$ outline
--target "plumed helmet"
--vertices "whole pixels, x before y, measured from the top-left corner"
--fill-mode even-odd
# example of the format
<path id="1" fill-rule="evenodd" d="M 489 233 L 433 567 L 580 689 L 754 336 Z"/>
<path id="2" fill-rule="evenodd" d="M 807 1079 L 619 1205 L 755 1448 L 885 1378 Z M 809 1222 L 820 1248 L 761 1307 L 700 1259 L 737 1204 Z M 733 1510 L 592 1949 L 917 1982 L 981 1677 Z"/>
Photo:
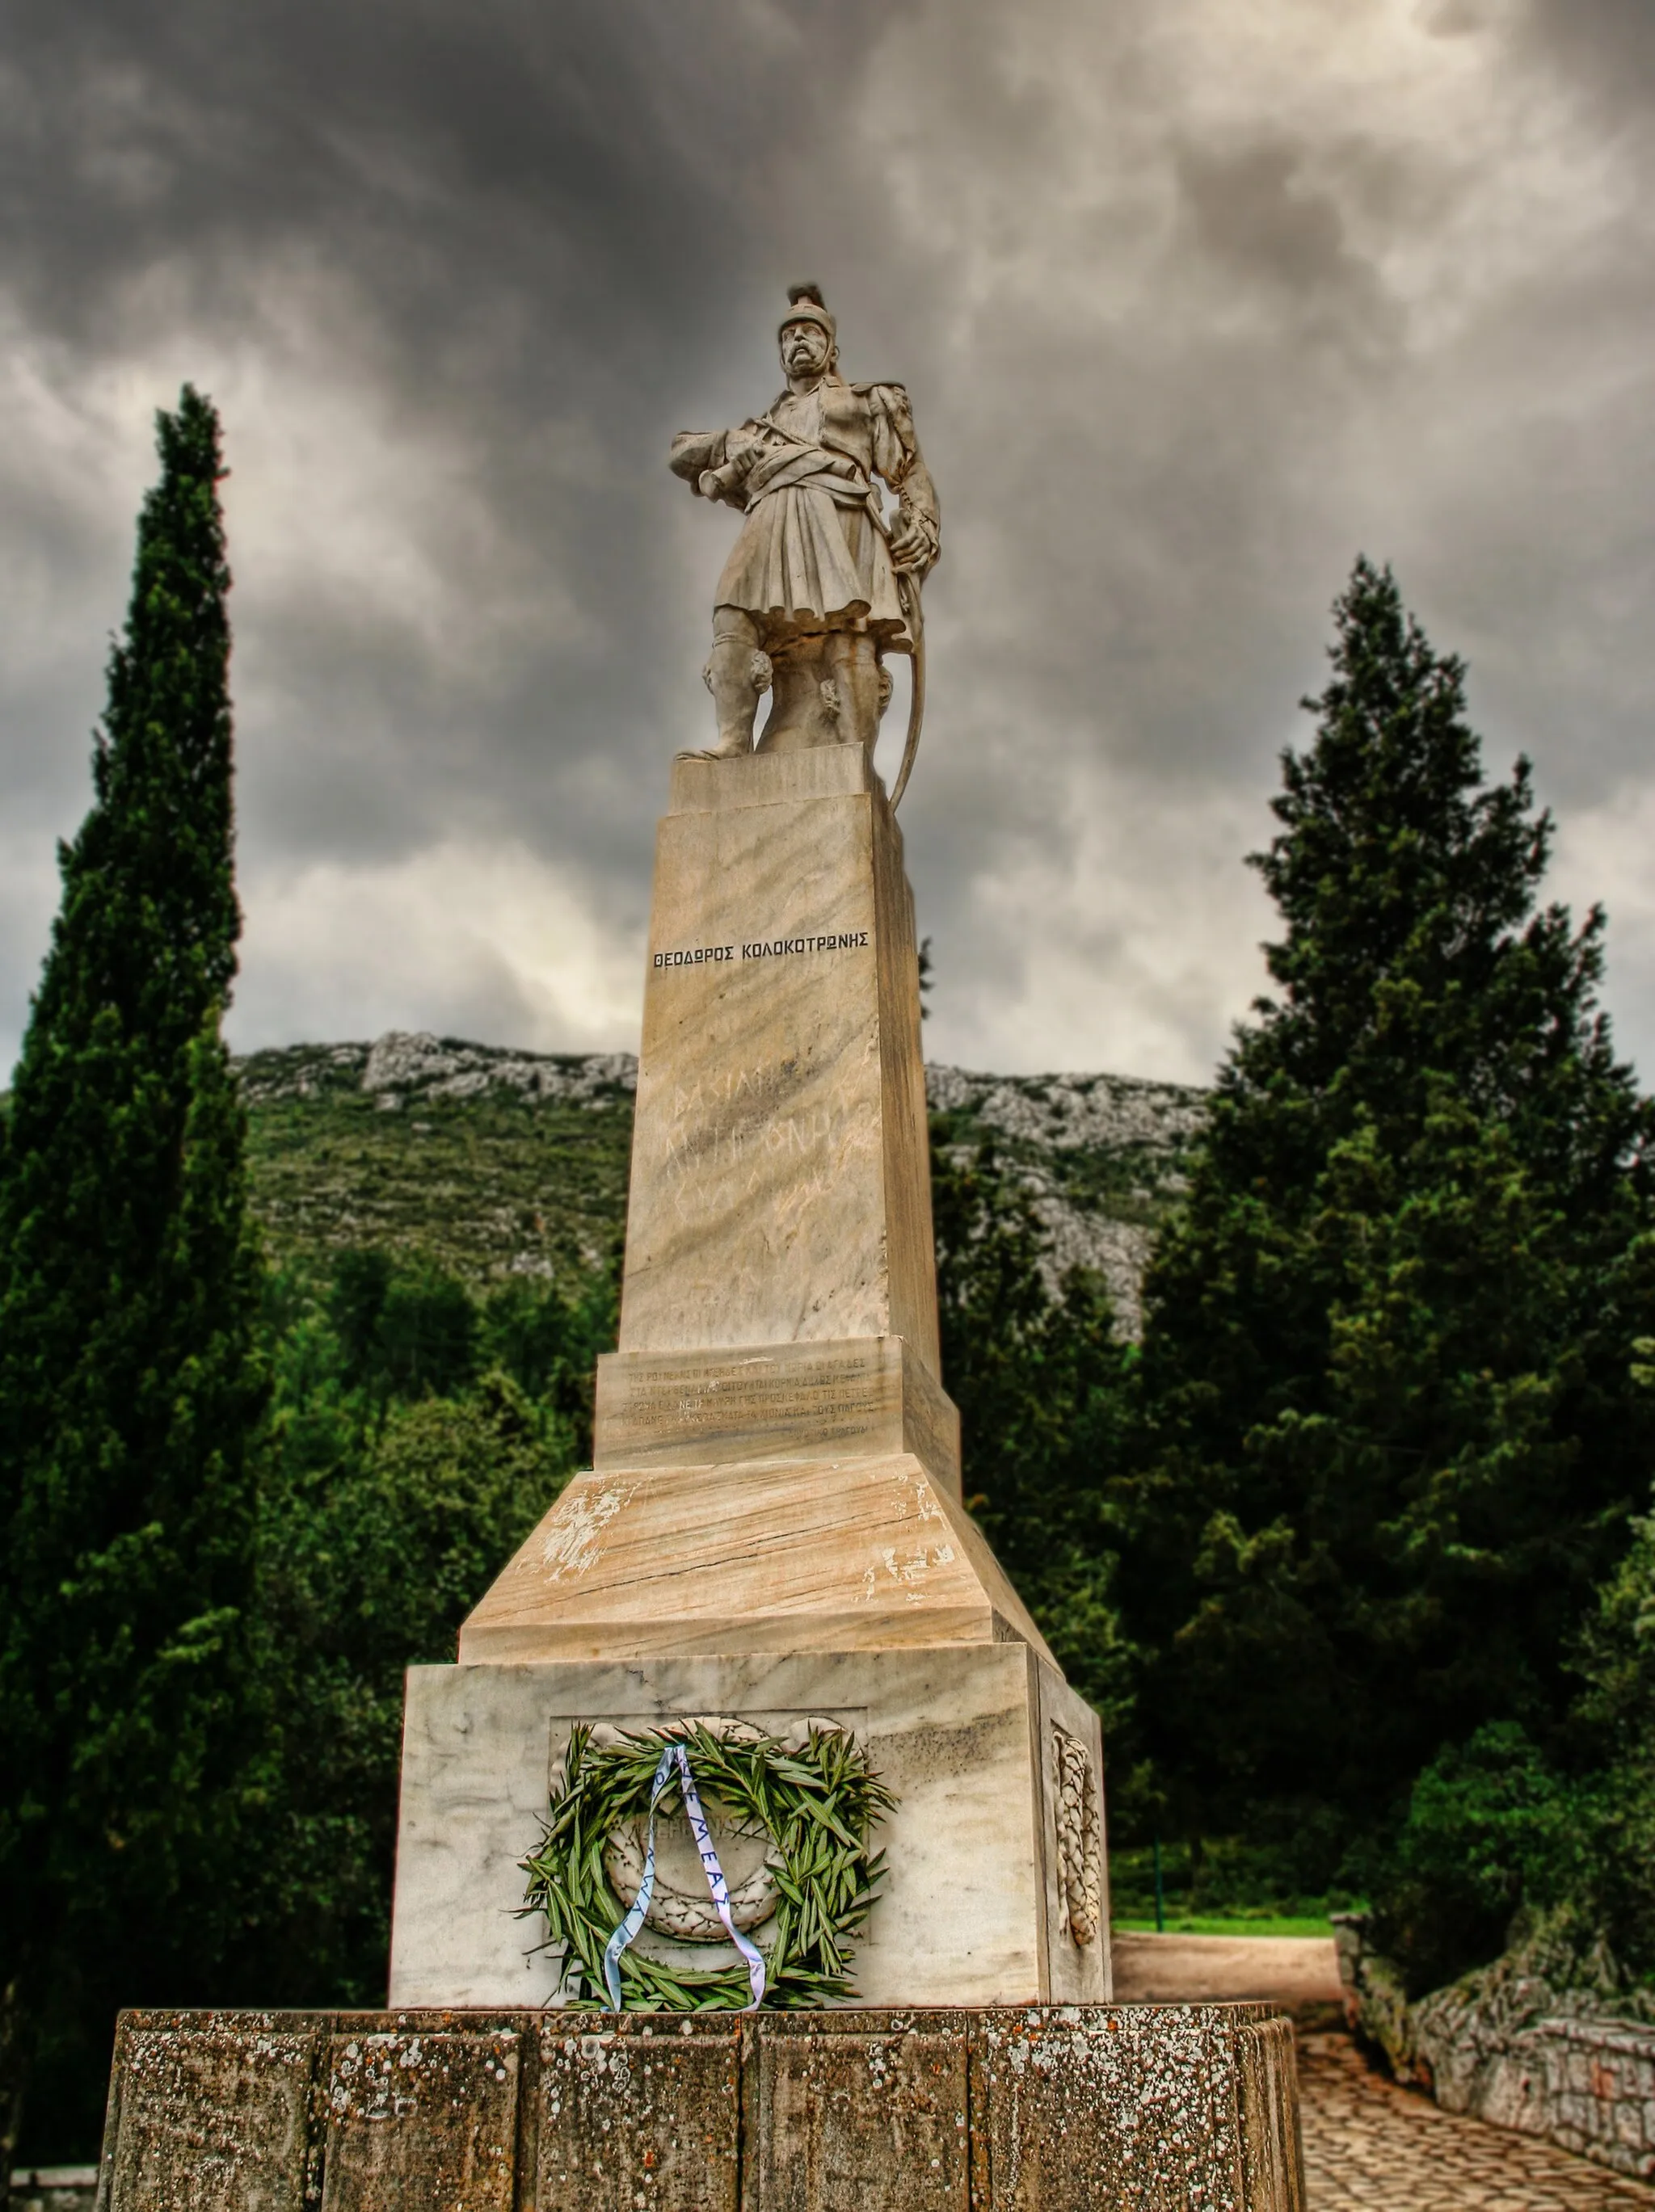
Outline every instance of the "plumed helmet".
<path id="1" fill-rule="evenodd" d="M 835 319 L 824 307 L 819 287 L 812 283 L 792 284 L 788 288 L 789 307 L 778 326 L 778 335 L 790 325 L 807 321 L 820 327 L 832 342 L 837 340 L 837 326 Z"/>

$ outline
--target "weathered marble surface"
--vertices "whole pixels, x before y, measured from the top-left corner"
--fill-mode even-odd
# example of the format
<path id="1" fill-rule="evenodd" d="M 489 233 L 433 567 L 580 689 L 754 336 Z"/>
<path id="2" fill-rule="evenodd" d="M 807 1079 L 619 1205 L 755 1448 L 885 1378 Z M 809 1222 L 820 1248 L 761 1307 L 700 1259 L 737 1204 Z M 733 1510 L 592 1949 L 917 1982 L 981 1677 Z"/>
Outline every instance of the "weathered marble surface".
<path id="1" fill-rule="evenodd" d="M 859 747 L 683 764 L 659 835 L 634 1139 L 620 1337 L 623 1352 L 897 1335 L 934 1370 L 939 1352 L 912 903 L 902 870 L 901 840 L 876 775 Z"/>
<path id="2" fill-rule="evenodd" d="M 1084 1741 L 1095 1778 L 1102 1776 L 1098 1718 L 1023 1641 L 946 1649 L 411 1669 L 406 1707 L 391 1976 L 392 2002 L 493 2005 L 554 2002 L 557 1970 L 532 1923 L 514 1917 L 525 1886 L 519 1863 L 537 1842 L 552 1771 L 576 1719 L 642 1729 L 689 1713 L 733 1715 L 779 1734 L 812 1714 L 851 1727 L 901 1803 L 879 1832 L 890 1870 L 855 1960 L 855 1984 L 867 2002 L 966 2003 L 1105 2000 L 1109 1992 L 1107 1932 L 1081 1946 L 1068 1933 L 1056 1862 L 1054 1724 Z"/>
<path id="3" fill-rule="evenodd" d="M 959 1415 L 930 1369 L 896 1336 L 734 1347 L 727 1352 L 619 1352 L 600 1356 L 597 1366 L 593 1464 L 599 1471 L 661 1466 L 706 1466 L 759 1459 L 826 1459 L 911 1452 L 923 1462 L 936 1485 L 959 1497 Z"/>
<path id="4" fill-rule="evenodd" d="M 564 2212 L 1305 2212 L 1296 2082 L 1290 2027 L 1261 2004 L 1123 2008 L 844 2009 L 818 2014 L 541 2016 L 528 2011 L 125 2014 L 119 2023 L 103 2158 L 100 2212 L 265 2212 L 269 2207 L 528 2208 Z M 277 2147 L 262 2163 L 198 2163 L 189 2147 L 195 2132 L 228 2136 L 227 2100 L 245 2137 Z M 295 2106 L 289 2083 L 259 2056 L 268 2045 L 308 2052 L 307 2094 Z"/>
<path id="5" fill-rule="evenodd" d="M 575 1478 L 462 1626 L 459 1655 L 463 1662 L 641 1656 L 648 1654 L 816 1650 L 990 1643 L 1011 1635 L 1046 1651 L 1040 1632 L 958 1499 L 934 1486 L 921 1460 L 908 1453 L 844 1460 L 778 1460 L 723 1466 L 597 1471 Z"/>

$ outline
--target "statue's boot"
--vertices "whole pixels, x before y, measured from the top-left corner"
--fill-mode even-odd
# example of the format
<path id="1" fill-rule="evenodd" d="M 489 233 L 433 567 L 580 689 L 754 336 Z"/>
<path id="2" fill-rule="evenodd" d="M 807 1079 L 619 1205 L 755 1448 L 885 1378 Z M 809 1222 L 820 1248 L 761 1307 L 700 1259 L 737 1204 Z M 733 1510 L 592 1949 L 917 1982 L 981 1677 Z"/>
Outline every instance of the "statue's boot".
<path id="1" fill-rule="evenodd" d="M 831 634 L 825 644 L 824 660 L 833 688 L 841 741 L 860 743 L 871 750 L 878 735 L 882 707 L 880 671 L 873 639 L 863 632 L 842 631 Z"/>
<path id="2" fill-rule="evenodd" d="M 772 670 L 769 657 L 758 647 L 756 629 L 745 616 L 729 617 L 720 611 L 723 618 L 716 622 L 714 644 L 703 675 L 714 700 L 718 725 L 716 744 L 693 757 L 715 759 L 744 757 L 751 751 L 758 702 L 771 682 Z"/>

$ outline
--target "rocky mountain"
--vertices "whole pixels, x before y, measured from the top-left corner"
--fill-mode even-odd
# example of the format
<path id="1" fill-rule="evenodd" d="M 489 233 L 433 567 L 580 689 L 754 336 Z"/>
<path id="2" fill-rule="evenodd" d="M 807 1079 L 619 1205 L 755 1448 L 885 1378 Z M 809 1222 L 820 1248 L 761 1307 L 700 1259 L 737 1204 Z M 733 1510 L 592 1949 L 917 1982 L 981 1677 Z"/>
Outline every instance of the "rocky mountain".
<path id="1" fill-rule="evenodd" d="M 273 1260 L 305 1264 L 345 1246 L 376 1244 L 429 1258 L 478 1286 L 520 1275 L 570 1281 L 612 1252 L 623 1228 L 636 1064 L 632 1054 L 569 1055 L 516 1052 L 418 1033 L 392 1032 L 370 1043 L 305 1045 L 255 1054 L 237 1063 L 251 1115 L 253 1193 Z M 1139 1282 L 1153 1228 L 1182 1188 L 1183 1163 L 1204 1120 L 1204 1093 L 1192 1088 L 1105 1075 L 1000 1077 L 935 1065 L 927 1066 L 928 1097 L 946 1143 L 965 1147 L 989 1140 L 1026 1181 L 1050 1236 L 1053 1274 L 1075 1261 L 1100 1267 L 1109 1280 L 1123 1328 L 1136 1332 Z"/>

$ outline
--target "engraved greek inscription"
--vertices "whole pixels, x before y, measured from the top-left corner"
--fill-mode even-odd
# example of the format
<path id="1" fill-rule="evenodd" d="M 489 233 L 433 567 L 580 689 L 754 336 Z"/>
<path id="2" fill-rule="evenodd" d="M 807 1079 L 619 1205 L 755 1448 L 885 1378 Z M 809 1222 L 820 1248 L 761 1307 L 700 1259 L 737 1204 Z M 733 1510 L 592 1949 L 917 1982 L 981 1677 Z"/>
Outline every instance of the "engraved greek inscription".
<path id="1" fill-rule="evenodd" d="M 867 948 L 871 941 L 869 931 L 863 929 L 811 933 L 772 939 L 757 939 L 739 943 L 739 962 L 833 953 Z M 652 953 L 652 971 L 661 974 L 720 969 L 738 960 L 738 946 L 721 944 L 666 949 Z"/>
<path id="2" fill-rule="evenodd" d="M 867 947 L 871 940 L 868 931 L 860 930 L 746 942 L 741 945 L 741 957 L 744 961 L 853 950 Z"/>
<path id="3" fill-rule="evenodd" d="M 653 956 L 653 968 L 657 970 L 720 964 L 733 960 L 735 948 L 732 945 L 712 945 L 656 952 Z"/>
<path id="4" fill-rule="evenodd" d="M 892 1412 L 886 1380 L 878 1361 L 865 1357 L 850 1359 L 817 1358 L 784 1363 L 760 1362 L 741 1371 L 691 1381 L 670 1370 L 633 1376 L 614 1416 L 621 1430 L 642 1443 L 672 1438 L 707 1442 L 722 1434 L 760 1431 L 773 1424 L 790 1431 L 800 1419 L 808 1420 L 817 1444 L 855 1440 Z M 897 1507 L 901 1517 L 937 1518 L 927 1496 L 904 1487 Z"/>
<path id="5" fill-rule="evenodd" d="M 772 1121 L 764 1129 L 764 1144 L 770 1153 L 783 1152 L 807 1152 L 832 1139 L 835 1117 L 829 1109 L 818 1109 L 806 1118 L 803 1127 L 798 1115 L 788 1115 L 778 1121 Z"/>
<path id="6" fill-rule="evenodd" d="M 830 1176 L 818 1172 L 776 1191 L 773 1199 L 775 1218 L 777 1226 L 796 1231 L 798 1222 L 811 1206 L 831 1194 L 833 1185 Z"/>

